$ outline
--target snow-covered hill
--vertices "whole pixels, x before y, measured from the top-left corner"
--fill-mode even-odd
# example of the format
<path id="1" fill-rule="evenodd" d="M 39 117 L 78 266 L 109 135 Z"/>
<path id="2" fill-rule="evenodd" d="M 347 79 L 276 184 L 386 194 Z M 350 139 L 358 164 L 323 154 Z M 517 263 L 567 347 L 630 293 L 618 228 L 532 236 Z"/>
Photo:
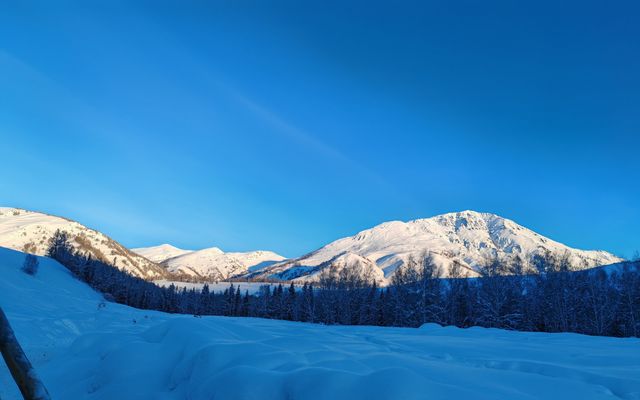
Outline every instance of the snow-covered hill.
<path id="1" fill-rule="evenodd" d="M 68 232 L 75 248 L 102 260 L 115 264 L 119 268 L 148 280 L 156 280 L 165 278 L 176 279 L 219 281 L 238 275 L 256 271 L 277 262 L 284 261 L 284 257 L 270 251 L 230 252 L 226 253 L 215 247 L 196 251 L 180 249 L 169 244 L 129 250 L 104 234 L 69 219 L 16 208 L 0 207 L 0 246 L 39 255 L 46 254 L 49 240 L 58 229 Z"/>
<path id="2" fill-rule="evenodd" d="M 489 258 L 496 256 L 505 261 L 513 261 L 517 256 L 522 262 L 526 273 L 534 271 L 532 257 L 548 254 L 561 257 L 566 253 L 573 268 L 581 269 L 610 264 L 621 261 L 618 257 L 604 251 L 591 251 L 577 250 L 542 236 L 512 221 L 493 214 L 464 211 L 455 213 L 450 213 L 426 219 L 420 219 L 407 222 L 396 221 L 388 222 L 331 243 L 307 255 L 276 264 L 261 271 L 249 275 L 253 280 L 261 278 L 307 280 L 316 279 L 321 270 L 332 265 L 345 266 L 374 266 L 378 269 L 374 275 L 380 284 L 385 284 L 398 267 L 406 263 L 409 257 L 420 258 L 426 250 L 432 255 L 443 276 L 450 276 L 451 265 L 458 263 L 464 276 L 477 276 L 479 268 Z"/>
<path id="3" fill-rule="evenodd" d="M 640 392 L 640 340 L 565 334 L 530 333 L 479 328 L 464 329 L 426 325 L 420 329 L 359 326 L 332 326 L 250 318 L 200 317 L 140 310 L 105 301 L 102 296 L 75 278 L 60 264 L 48 258 L 40 258 L 40 269 L 34 277 L 20 271 L 25 254 L 0 247 L 0 303 L 28 357 L 53 398 L 58 400 L 205 399 L 323 400 L 446 399 L 512 400 L 529 399 L 637 399 Z M 9 373 L 0 360 L 0 398 L 7 400 L 22 399 Z"/>
<path id="4" fill-rule="evenodd" d="M 160 263 L 168 259 L 186 254 L 193 252 L 193 250 L 186 250 L 178 248 L 169 244 L 164 244 L 156 246 L 139 248 L 132 248 L 131 250 L 136 253 L 156 263 Z"/>
<path id="5" fill-rule="evenodd" d="M 0 246 L 43 256 L 47 251 L 49 240 L 58 229 L 69 233 L 72 245 L 77 249 L 98 259 L 113 263 L 119 268 L 139 277 L 150 280 L 162 278 L 168 276 L 163 268 L 151 261 L 131 251 L 102 233 L 71 220 L 38 212 L 34 212 L 16 208 L 0 207 Z"/>
<path id="6" fill-rule="evenodd" d="M 270 251 L 232 252 L 224 252 L 216 247 L 191 252 L 181 255 L 163 260 L 161 264 L 171 273 L 199 280 L 218 281 L 227 279 L 236 276 L 259 270 L 263 268 L 285 259 L 283 256 Z"/>

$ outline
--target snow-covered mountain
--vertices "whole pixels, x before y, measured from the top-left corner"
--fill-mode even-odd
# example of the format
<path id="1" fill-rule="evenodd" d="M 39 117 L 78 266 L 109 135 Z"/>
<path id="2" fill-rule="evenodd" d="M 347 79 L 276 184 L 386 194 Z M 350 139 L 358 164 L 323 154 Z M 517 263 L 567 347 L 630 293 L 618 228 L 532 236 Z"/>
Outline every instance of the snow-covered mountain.
<path id="1" fill-rule="evenodd" d="M 133 275 L 150 280 L 166 277 L 167 273 L 162 267 L 142 256 L 131 251 L 102 233 L 71 220 L 38 212 L 34 212 L 16 208 L 0 207 L 0 246 L 37 255 L 45 255 L 48 248 L 49 239 L 53 236 L 56 230 L 66 231 L 70 236 L 72 245 L 77 249 L 96 258 L 116 265 L 119 269 L 127 271 Z"/>
<path id="2" fill-rule="evenodd" d="M 479 269 L 486 260 L 493 257 L 506 261 L 513 261 L 518 257 L 522 262 L 525 272 L 532 272 L 534 268 L 532 261 L 533 257 L 549 254 L 559 258 L 567 253 L 571 266 L 576 270 L 619 262 L 621 259 L 605 251 L 587 251 L 574 249 L 540 235 L 512 221 L 493 214 L 464 211 L 405 222 L 397 221 L 387 222 L 349 237 L 337 240 L 313 252 L 296 259 L 285 260 L 248 276 L 253 279 L 315 280 L 322 270 L 334 265 L 339 268 L 356 265 L 373 271 L 373 276 L 380 284 L 386 284 L 397 268 L 406 263 L 409 257 L 419 259 L 425 252 L 429 252 L 440 269 L 441 276 L 450 276 L 451 266 L 455 263 L 459 265 L 463 276 L 477 276 Z"/>
<path id="3" fill-rule="evenodd" d="M 163 244 L 157 246 L 137 248 L 132 248 L 131 250 L 136 253 L 154 262 L 159 263 L 171 258 L 176 257 L 187 254 L 193 252 L 193 250 L 186 250 L 178 248 L 169 244 Z"/>
<path id="4" fill-rule="evenodd" d="M 234 252 L 226 253 L 215 247 L 196 251 L 180 249 L 169 244 L 129 250 L 104 234 L 69 219 L 16 208 L 0 207 L 0 246 L 39 255 L 46 254 L 49 240 L 58 229 L 68 232 L 71 238 L 71 243 L 75 248 L 104 261 L 114 264 L 119 268 L 147 280 L 172 279 L 219 281 L 238 275 L 256 271 L 271 264 L 285 260 L 282 256 L 270 251 Z"/>
<path id="5" fill-rule="evenodd" d="M 187 252 L 187 253 L 163 260 L 161 263 L 170 273 L 190 279 L 213 281 L 218 281 L 227 279 L 236 276 L 256 271 L 280 261 L 285 260 L 285 257 L 270 251 L 232 252 L 224 252 L 217 247 L 213 247 L 196 251 Z M 144 253 L 145 249 L 137 249 L 140 255 Z"/>
<path id="6" fill-rule="evenodd" d="M 289 260 L 271 251 L 225 252 L 215 247 L 195 251 L 183 250 L 167 244 L 130 250 L 101 233 L 68 219 L 20 209 L 0 207 L 0 246 L 41 255 L 46 253 L 49 239 L 57 229 L 68 231 L 71 236 L 74 247 L 97 258 L 113 263 L 119 268 L 148 280 L 168 279 L 181 280 L 218 281 L 239 277 L 255 280 L 274 279 L 304 281 L 317 279 L 321 271 L 332 266 L 339 268 L 353 268 L 383 284 L 387 284 L 398 267 L 406 263 L 410 256 L 418 260 L 426 251 L 432 255 L 443 276 L 449 276 L 452 265 L 459 265 L 463 276 L 477 276 L 479 269 L 488 258 L 497 257 L 505 261 L 520 259 L 525 272 L 534 271 L 533 257 L 551 255 L 559 258 L 566 254 L 574 270 L 615 263 L 622 260 L 607 252 L 576 250 L 542 236 L 509 220 L 493 214 L 466 211 L 406 222 L 397 221 L 387 222 L 349 237 L 335 241 L 313 252 L 298 258 Z"/>

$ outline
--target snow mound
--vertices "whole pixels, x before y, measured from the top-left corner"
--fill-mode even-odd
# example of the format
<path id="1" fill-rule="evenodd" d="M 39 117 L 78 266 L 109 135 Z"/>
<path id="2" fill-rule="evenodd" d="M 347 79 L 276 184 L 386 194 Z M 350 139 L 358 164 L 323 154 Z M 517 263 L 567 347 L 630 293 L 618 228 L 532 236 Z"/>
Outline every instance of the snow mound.
<path id="1" fill-rule="evenodd" d="M 27 354 L 54 399 L 226 399 L 306 399 L 502 399 L 640 399 L 640 340 L 582 336 L 575 334 L 527 333 L 478 328 L 462 329 L 427 324 L 420 329 L 368 327 L 329 326 L 247 318 L 196 317 L 138 310 L 103 301 L 101 296 L 70 275 L 66 269 L 52 259 L 40 258 L 40 268 L 35 277 L 19 271 L 25 254 L 0 248 L 0 302 Z M 0 399 L 20 399 L 8 371 L 0 367 Z"/>
<path id="2" fill-rule="evenodd" d="M 478 270 L 486 259 L 497 256 L 506 261 L 521 260 L 526 273 L 536 269 L 531 261 L 533 257 L 550 254 L 559 258 L 568 253 L 570 262 L 574 269 L 583 269 L 620 262 L 620 258 L 604 251 L 593 251 L 577 250 L 542 236 L 512 221 L 493 214 L 465 211 L 405 222 L 397 221 L 387 222 L 349 237 L 337 240 L 305 256 L 276 264 L 250 276 L 252 278 L 265 278 L 310 280 L 342 254 L 354 254 L 363 258 L 358 263 L 374 263 L 388 281 L 397 268 L 405 264 L 409 258 L 419 259 L 426 250 L 430 253 L 444 277 L 448 276 L 453 264 L 459 265 L 464 276 L 478 276 Z"/>

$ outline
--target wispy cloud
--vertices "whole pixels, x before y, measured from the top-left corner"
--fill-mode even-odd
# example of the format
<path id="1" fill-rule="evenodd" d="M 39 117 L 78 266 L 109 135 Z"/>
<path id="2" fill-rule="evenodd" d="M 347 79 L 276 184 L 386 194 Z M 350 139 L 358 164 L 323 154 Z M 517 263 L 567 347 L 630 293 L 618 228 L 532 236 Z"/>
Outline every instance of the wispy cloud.
<path id="1" fill-rule="evenodd" d="M 285 120 L 275 113 L 236 91 L 227 91 L 232 98 L 256 116 L 290 139 L 303 145 L 315 152 L 329 159 L 339 161 L 350 164 L 355 164 L 354 161 L 335 148 L 327 144 L 311 134 L 298 128 Z"/>
<path id="2" fill-rule="evenodd" d="M 296 126 L 283 118 L 275 112 L 253 100 L 237 90 L 223 85 L 217 85 L 226 92 L 229 97 L 238 104 L 244 107 L 251 113 L 259 119 L 273 128 L 276 132 L 316 153 L 325 158 L 328 162 L 339 163 L 355 172 L 378 186 L 391 189 L 392 185 L 381 176 L 373 171 L 369 168 L 348 156 L 343 152 L 318 138 L 317 136 L 307 131 Z"/>

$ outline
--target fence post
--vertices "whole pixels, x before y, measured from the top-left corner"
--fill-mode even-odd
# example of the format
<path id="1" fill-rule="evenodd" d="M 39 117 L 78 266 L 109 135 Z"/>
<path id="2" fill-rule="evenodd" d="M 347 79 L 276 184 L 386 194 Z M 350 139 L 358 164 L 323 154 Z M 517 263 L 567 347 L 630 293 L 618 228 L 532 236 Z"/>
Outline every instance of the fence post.
<path id="1" fill-rule="evenodd" d="M 36 373 L 17 340 L 13 331 L 1 307 L 0 310 L 0 350 L 12 376 L 20 390 L 25 400 L 50 400 L 49 393 L 43 384 L 38 378 Z"/>

